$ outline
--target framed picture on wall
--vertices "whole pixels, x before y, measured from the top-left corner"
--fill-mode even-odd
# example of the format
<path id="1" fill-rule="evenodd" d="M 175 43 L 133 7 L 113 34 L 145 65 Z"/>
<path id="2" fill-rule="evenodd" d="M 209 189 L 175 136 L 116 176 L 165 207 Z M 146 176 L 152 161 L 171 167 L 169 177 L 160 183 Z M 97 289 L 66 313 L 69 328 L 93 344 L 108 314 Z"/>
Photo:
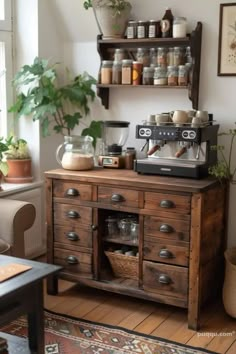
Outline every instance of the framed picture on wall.
<path id="1" fill-rule="evenodd" d="M 225 3 L 220 5 L 219 31 L 218 57 L 218 76 L 236 76 L 236 3 Z"/>

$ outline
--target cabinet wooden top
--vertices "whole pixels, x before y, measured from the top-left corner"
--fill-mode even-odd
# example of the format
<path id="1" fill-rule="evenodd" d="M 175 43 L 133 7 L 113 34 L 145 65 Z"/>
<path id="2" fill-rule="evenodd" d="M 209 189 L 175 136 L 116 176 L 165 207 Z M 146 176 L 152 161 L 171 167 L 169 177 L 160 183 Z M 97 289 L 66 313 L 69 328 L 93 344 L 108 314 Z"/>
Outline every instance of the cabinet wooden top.
<path id="1" fill-rule="evenodd" d="M 85 183 L 96 183 L 100 185 L 107 185 L 119 187 L 141 188 L 141 189 L 145 188 L 165 190 L 194 193 L 205 191 L 217 184 L 217 180 L 211 178 L 207 178 L 198 180 L 192 179 L 171 177 L 154 175 L 143 175 L 131 170 L 117 169 L 98 168 L 100 167 L 87 171 L 73 171 L 62 169 L 58 169 L 47 171 L 45 173 L 45 177 L 48 178 L 77 181 Z"/>

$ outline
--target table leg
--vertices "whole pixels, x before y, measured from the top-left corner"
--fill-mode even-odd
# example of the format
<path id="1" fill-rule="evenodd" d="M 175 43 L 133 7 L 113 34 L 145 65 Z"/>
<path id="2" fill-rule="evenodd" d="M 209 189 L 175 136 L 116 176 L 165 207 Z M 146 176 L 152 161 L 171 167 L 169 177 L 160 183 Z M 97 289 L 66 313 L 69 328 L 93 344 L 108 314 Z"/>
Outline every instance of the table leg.
<path id="1" fill-rule="evenodd" d="M 32 289 L 32 293 L 30 295 L 33 299 L 33 303 L 31 311 L 28 314 L 28 328 L 29 346 L 32 351 L 38 354 L 44 354 L 44 348 L 45 344 L 44 337 L 44 317 L 43 296 L 43 280 L 37 282 Z"/>

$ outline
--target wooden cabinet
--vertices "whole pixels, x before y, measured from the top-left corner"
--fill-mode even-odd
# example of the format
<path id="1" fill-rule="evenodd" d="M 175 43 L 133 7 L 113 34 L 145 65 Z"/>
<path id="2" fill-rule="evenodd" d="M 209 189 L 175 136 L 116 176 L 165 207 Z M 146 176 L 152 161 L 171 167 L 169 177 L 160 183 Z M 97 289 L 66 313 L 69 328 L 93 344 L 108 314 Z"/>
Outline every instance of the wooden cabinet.
<path id="1" fill-rule="evenodd" d="M 202 27 L 202 23 L 198 21 L 196 28 L 185 38 L 156 38 L 148 39 L 150 38 L 140 39 L 102 39 L 101 34 L 97 38 L 97 49 L 101 60 L 114 60 L 114 52 L 116 48 L 121 48 L 126 50 L 130 59 L 135 60 L 137 48 L 143 48 L 148 49 L 153 48 L 164 47 L 168 48 L 173 47 L 180 47 L 185 49 L 190 46 L 192 61 L 192 67 L 190 73 L 190 83 L 186 86 L 176 86 L 132 85 L 117 85 L 113 84 L 105 85 L 100 83 L 100 79 L 98 79 L 97 89 L 97 93 L 100 97 L 103 105 L 108 109 L 109 107 L 109 90 L 117 88 L 127 86 L 133 89 L 147 88 L 160 89 L 184 89 L 188 91 L 188 96 L 192 103 L 192 108 L 198 109 L 199 84 L 200 72 L 201 48 Z"/>
<path id="2" fill-rule="evenodd" d="M 223 186 L 213 179 L 192 180 L 179 178 L 140 175 L 133 171 L 96 168 L 91 171 L 68 171 L 60 169 L 46 172 L 47 237 L 48 242 L 47 257 L 48 262 L 63 266 L 63 270 L 48 279 L 48 293 L 57 294 L 57 276 L 72 281 L 104 290 L 177 306 L 188 309 L 188 323 L 190 328 L 195 329 L 199 328 L 199 316 L 202 305 L 215 294 L 222 285 L 224 262 L 223 255 L 225 242 L 224 229 L 224 207 L 225 191 Z M 107 222 L 109 217 L 120 219 L 136 218 L 139 225 L 138 242 L 133 242 L 132 238 L 124 239 L 117 228 L 117 234 L 108 237 Z M 119 254 L 119 251 L 132 251 L 132 255 Z"/>

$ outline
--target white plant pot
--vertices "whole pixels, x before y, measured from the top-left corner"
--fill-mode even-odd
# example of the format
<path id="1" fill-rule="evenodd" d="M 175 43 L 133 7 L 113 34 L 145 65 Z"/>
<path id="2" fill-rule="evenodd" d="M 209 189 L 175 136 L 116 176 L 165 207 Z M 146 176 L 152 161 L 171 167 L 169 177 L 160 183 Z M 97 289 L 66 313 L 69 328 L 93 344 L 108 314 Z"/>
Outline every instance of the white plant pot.
<path id="1" fill-rule="evenodd" d="M 96 2 L 97 1 L 93 2 L 93 8 L 98 27 L 103 37 L 103 39 L 116 38 L 122 38 L 124 37 L 130 15 L 131 10 L 131 6 L 127 7 L 123 10 L 122 10 L 120 14 L 118 13 L 113 9 L 109 7 L 100 5 L 96 7 Z"/>

